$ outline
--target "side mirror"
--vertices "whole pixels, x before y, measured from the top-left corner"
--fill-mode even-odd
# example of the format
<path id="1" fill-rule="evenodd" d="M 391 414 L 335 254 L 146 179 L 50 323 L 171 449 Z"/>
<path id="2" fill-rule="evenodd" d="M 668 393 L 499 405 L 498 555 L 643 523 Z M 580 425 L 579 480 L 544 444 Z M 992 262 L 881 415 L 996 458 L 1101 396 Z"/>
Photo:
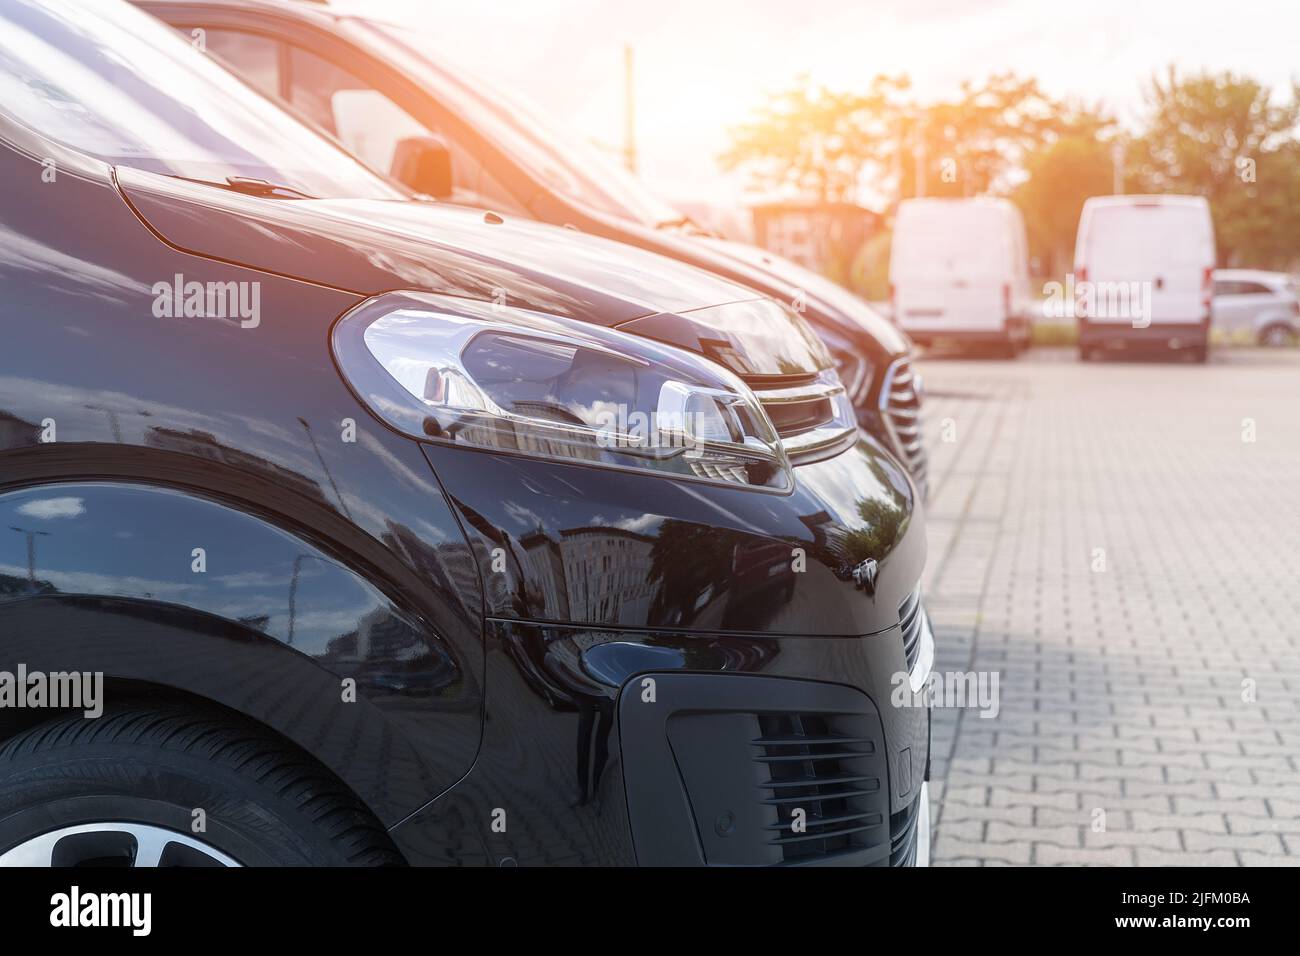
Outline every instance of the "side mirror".
<path id="1" fill-rule="evenodd" d="M 401 139 L 395 146 L 390 172 L 393 177 L 415 191 L 441 199 L 451 197 L 453 190 L 452 161 L 450 151 L 442 140 L 433 136 L 418 136 Z"/>

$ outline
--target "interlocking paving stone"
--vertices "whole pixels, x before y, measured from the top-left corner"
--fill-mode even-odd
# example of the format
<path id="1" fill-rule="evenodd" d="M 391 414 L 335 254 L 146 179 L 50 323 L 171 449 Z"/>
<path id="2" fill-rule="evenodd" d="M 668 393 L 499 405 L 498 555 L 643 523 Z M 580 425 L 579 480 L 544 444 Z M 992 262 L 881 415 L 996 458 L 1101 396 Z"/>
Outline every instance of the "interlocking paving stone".
<path id="1" fill-rule="evenodd" d="M 1260 865 L 1294 863 L 1300 848 L 1300 516 L 1300 350 L 1217 350 L 1208 365 L 1129 359 L 1083 364 L 1068 350 L 1036 350 L 1016 361 L 926 357 L 919 364 L 927 385 L 925 428 L 931 454 L 930 553 L 924 584 L 936 636 L 936 672 L 997 672 L 999 713 L 991 719 L 972 706 L 935 709 L 932 800 L 935 864 Z M 1094 811 L 1105 811 L 1106 828 L 1093 830 Z"/>

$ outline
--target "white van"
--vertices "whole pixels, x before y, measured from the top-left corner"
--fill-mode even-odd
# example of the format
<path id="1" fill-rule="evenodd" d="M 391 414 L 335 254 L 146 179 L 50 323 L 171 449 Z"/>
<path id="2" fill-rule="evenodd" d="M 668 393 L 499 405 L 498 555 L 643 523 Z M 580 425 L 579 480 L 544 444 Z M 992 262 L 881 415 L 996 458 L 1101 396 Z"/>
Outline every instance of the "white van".
<path id="1" fill-rule="evenodd" d="M 1121 195 L 1089 198 L 1083 206 L 1077 236 L 1073 281 L 1081 358 L 1092 359 L 1105 350 L 1152 346 L 1164 349 L 1189 349 L 1196 361 L 1205 361 L 1208 354 L 1215 259 L 1215 242 L 1209 205 L 1203 196 Z"/>
<path id="2" fill-rule="evenodd" d="M 901 201 L 896 218 L 890 256 L 891 303 L 895 323 L 921 345 L 941 342 L 999 344 L 1012 356 L 1028 346 L 1030 331 L 1028 319 L 1031 297 L 1025 228 L 1020 211 L 1008 200 L 984 198 L 966 199 L 917 198 Z"/>

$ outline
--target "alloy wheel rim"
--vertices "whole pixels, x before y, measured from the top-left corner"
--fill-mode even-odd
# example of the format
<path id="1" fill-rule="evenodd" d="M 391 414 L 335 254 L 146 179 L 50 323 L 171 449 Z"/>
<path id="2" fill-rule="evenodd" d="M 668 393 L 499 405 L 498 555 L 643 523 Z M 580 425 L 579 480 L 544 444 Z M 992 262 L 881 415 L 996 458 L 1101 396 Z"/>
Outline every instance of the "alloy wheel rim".
<path id="1" fill-rule="evenodd" d="M 127 822 L 106 821 L 66 827 L 33 837 L 0 854 L 0 867 L 71 867 L 75 866 L 133 868 L 172 867 L 240 867 L 238 861 L 193 836 L 153 825 Z"/>

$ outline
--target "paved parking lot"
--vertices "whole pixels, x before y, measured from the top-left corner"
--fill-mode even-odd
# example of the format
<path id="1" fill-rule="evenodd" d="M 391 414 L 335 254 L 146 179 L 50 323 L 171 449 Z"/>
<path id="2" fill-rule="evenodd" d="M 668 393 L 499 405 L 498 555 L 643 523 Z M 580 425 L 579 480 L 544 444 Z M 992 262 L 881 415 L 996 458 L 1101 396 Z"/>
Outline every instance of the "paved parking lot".
<path id="1" fill-rule="evenodd" d="M 926 592 L 938 642 L 936 671 L 997 673 L 998 716 L 983 718 L 975 707 L 936 709 L 932 790 L 936 864 L 1274 865 L 1300 861 L 1300 351 L 1219 350 L 1207 366 L 1170 362 L 1079 363 L 1073 351 L 1036 350 L 1016 361 L 927 358 L 920 363 L 927 389 L 926 428 L 933 458 Z"/>

